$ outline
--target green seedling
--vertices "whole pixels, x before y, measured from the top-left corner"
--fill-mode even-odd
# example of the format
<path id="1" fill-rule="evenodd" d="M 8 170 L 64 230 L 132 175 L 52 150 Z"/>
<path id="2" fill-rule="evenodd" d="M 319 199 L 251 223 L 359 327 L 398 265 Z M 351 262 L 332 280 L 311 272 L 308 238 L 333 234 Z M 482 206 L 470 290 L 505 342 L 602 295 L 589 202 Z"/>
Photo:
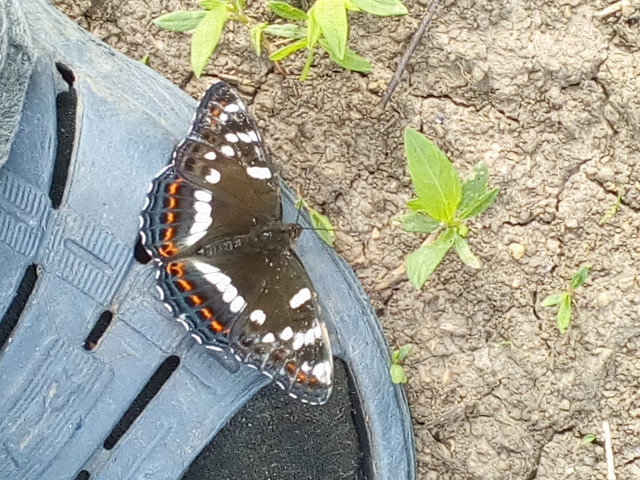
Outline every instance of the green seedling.
<path id="1" fill-rule="evenodd" d="M 327 217 L 309 206 L 307 202 L 302 198 L 298 198 L 295 202 L 294 206 L 298 210 L 304 209 L 308 212 L 312 226 L 316 231 L 319 237 L 329 246 L 333 248 L 335 237 L 334 228 Z"/>
<path id="2" fill-rule="evenodd" d="M 270 54 L 269 58 L 275 62 L 285 59 L 297 51 L 306 49 L 308 56 L 299 79 L 306 79 L 312 64 L 315 52 L 319 48 L 327 52 L 332 61 L 349 70 L 365 73 L 372 71 L 371 64 L 353 51 L 347 48 L 349 29 L 347 12 L 365 12 L 379 16 L 405 15 L 408 9 L 398 0 L 316 0 L 307 13 L 282 1 L 267 1 L 268 8 L 282 20 L 297 23 L 273 24 L 266 22 L 254 22 L 244 13 L 244 0 L 200 0 L 199 5 L 204 9 L 199 11 L 175 11 L 162 16 L 154 20 L 155 25 L 164 29 L 177 32 L 193 31 L 191 47 L 191 66 L 196 76 L 200 76 L 219 41 L 227 21 L 236 21 L 249 26 L 249 38 L 257 54 L 261 55 L 265 34 L 280 39 L 273 44 L 284 44 Z"/>
<path id="3" fill-rule="evenodd" d="M 620 208 L 621 204 L 622 192 L 623 194 L 622 188 L 620 188 L 617 195 L 616 199 L 614 203 L 607 211 L 603 217 L 599 220 L 599 225 L 603 225 L 613 219 L 618 212 Z"/>
<path id="4" fill-rule="evenodd" d="M 560 333 L 565 333 L 571 323 L 573 296 L 576 289 L 584 284 L 589 273 L 589 268 L 585 266 L 579 269 L 573 276 L 570 281 L 568 287 L 564 292 L 547 296 L 540 304 L 544 307 L 549 307 L 559 305 L 557 316 L 557 327 Z"/>
<path id="5" fill-rule="evenodd" d="M 402 230 L 414 233 L 431 234 L 428 242 L 406 257 L 407 276 L 414 287 L 420 289 L 441 262 L 452 246 L 463 263 L 474 268 L 481 268 L 482 263 L 472 252 L 466 240 L 469 229 L 466 224 L 469 219 L 482 213 L 494 202 L 499 192 L 498 188 L 488 189 L 488 170 L 485 162 L 479 162 L 474 168 L 473 174 L 462 183 L 450 161 L 443 152 L 424 136 L 414 129 L 409 128 L 405 129 L 405 150 L 412 182 L 417 197 L 406 203 L 410 212 L 400 218 Z"/>
<path id="6" fill-rule="evenodd" d="M 203 8 L 198 11 L 174 11 L 161 16 L 153 21 L 157 27 L 176 32 L 186 32 L 193 31 L 191 42 L 191 68 L 196 76 L 200 77 L 218 44 L 225 26 L 229 20 L 247 24 L 251 22 L 244 12 L 244 0 L 201 0 L 197 3 Z"/>
<path id="7" fill-rule="evenodd" d="M 597 436 L 594 434 L 588 434 L 584 436 L 583 435 L 582 442 L 584 444 L 590 444 L 597 440 Z"/>
<path id="8" fill-rule="evenodd" d="M 139 61 L 144 65 L 147 66 L 149 65 L 149 61 L 150 57 L 149 54 L 145 54 Z"/>
<path id="9" fill-rule="evenodd" d="M 348 12 L 365 12 L 379 16 L 387 16 L 406 15 L 407 8 L 398 0 L 317 0 L 307 12 L 297 9 L 284 2 L 278 1 L 271 1 L 267 3 L 272 12 L 281 18 L 290 22 L 298 22 L 281 25 L 269 25 L 264 27 L 264 32 L 269 35 L 290 40 L 285 45 L 270 55 L 271 61 L 279 61 L 300 50 L 306 49 L 307 57 L 300 76 L 301 81 L 306 79 L 318 48 L 325 51 L 333 62 L 348 70 L 364 73 L 372 72 L 372 66 L 368 61 L 347 47 L 349 33 Z"/>
<path id="10" fill-rule="evenodd" d="M 393 351 L 391 355 L 390 375 L 392 383 L 397 384 L 406 384 L 408 380 L 406 375 L 402 364 L 411 351 L 412 345 L 408 344 L 403 346 L 399 349 Z"/>

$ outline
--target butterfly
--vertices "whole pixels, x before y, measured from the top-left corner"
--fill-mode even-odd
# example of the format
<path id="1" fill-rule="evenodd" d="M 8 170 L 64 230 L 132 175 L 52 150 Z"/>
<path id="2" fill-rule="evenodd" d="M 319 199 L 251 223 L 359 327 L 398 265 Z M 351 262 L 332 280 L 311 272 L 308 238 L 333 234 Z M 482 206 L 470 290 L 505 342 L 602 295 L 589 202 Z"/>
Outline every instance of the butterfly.
<path id="1" fill-rule="evenodd" d="M 322 404 L 330 397 L 333 381 L 333 362 L 328 331 L 320 316 L 317 295 L 302 263 L 292 248 L 301 231 L 300 225 L 283 223 L 279 180 L 272 167 L 256 124 L 237 94 L 225 82 L 219 81 L 210 86 L 201 99 L 188 135 L 174 150 L 171 162 L 151 182 L 140 220 L 141 243 L 155 262 L 158 293 L 164 303 L 197 341 L 214 350 L 229 350 L 238 360 L 256 368 L 272 379 L 291 396 L 307 403 Z"/>

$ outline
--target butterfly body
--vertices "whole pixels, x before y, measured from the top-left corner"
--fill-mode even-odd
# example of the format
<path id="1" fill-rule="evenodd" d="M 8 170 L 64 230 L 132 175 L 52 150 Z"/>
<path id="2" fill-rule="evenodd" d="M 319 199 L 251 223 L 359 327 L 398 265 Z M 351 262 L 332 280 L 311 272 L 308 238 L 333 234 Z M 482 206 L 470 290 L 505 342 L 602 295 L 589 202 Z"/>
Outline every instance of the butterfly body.
<path id="1" fill-rule="evenodd" d="M 162 301 L 195 338 L 209 348 L 221 350 L 229 349 L 239 360 L 263 372 L 294 397 L 309 403 L 324 403 L 330 395 L 333 378 L 333 366 L 328 333 L 319 315 L 319 307 L 313 285 L 292 246 L 302 231 L 300 226 L 282 222 L 279 183 L 266 154 L 255 123 L 238 97 L 225 83 L 217 82 L 206 92 L 198 108 L 191 131 L 175 149 L 171 164 L 161 171 L 151 183 L 145 207 L 141 215 L 141 235 L 144 246 L 157 264 L 157 286 Z"/>

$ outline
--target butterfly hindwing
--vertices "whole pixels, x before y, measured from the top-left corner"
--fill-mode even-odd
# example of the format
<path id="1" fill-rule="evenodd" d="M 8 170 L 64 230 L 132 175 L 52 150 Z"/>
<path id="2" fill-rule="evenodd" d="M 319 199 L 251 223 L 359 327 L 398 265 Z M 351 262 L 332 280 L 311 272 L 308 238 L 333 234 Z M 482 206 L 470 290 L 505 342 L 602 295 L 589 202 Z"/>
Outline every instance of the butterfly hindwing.
<path id="1" fill-rule="evenodd" d="M 232 327 L 230 337 L 231 348 L 242 360 L 274 378 L 275 382 L 293 396 L 307 403 L 320 404 L 327 400 L 332 390 L 333 366 L 328 334 L 325 325 L 320 319 L 320 313 L 315 291 L 300 261 L 292 250 L 287 249 L 265 257 L 266 273 L 266 285 L 259 296 L 250 298 L 244 313 Z"/>

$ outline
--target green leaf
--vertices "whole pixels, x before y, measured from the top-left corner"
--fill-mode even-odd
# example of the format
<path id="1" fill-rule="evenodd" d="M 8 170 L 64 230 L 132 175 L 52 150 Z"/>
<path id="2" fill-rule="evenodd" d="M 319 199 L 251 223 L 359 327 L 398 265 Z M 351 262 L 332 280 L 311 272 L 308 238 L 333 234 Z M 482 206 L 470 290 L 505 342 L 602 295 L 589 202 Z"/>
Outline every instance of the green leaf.
<path id="1" fill-rule="evenodd" d="M 570 295 L 565 295 L 559 308 L 557 315 L 557 327 L 560 333 L 565 333 L 569 326 L 571 322 L 571 303 L 572 301 Z"/>
<path id="2" fill-rule="evenodd" d="M 392 352 L 392 362 L 398 364 L 404 361 L 409 354 L 412 348 L 412 344 L 406 344 L 399 349 Z"/>
<path id="3" fill-rule="evenodd" d="M 345 0 L 344 2 L 346 10 L 349 11 L 355 12 L 359 12 L 362 10 L 352 1 L 354 0 Z"/>
<path id="4" fill-rule="evenodd" d="M 316 19 L 314 7 L 309 10 L 308 16 L 307 27 L 307 39 L 308 41 L 307 46 L 309 50 L 313 50 L 318 42 L 322 32 L 321 33 L 320 27 Z"/>
<path id="5" fill-rule="evenodd" d="M 140 60 L 140 63 L 148 66 L 150 57 L 149 54 L 145 54 Z"/>
<path id="6" fill-rule="evenodd" d="M 460 212 L 458 216 L 459 220 L 464 220 L 480 214 L 487 210 L 495 201 L 497 197 L 499 192 L 499 188 L 494 188 L 478 198 L 464 210 L 460 209 Z"/>
<path id="7" fill-rule="evenodd" d="M 316 229 L 316 232 L 320 237 L 328 246 L 333 247 L 334 245 L 335 234 L 334 233 L 334 228 L 328 218 L 312 208 L 305 202 L 305 206 L 310 216 L 312 226 Z"/>
<path id="8" fill-rule="evenodd" d="M 220 39 L 225 24 L 228 18 L 228 14 L 225 3 L 219 2 L 212 3 L 212 7 L 201 21 L 192 36 L 191 49 L 191 65 L 196 77 L 200 77 L 211 55 L 215 49 Z"/>
<path id="9" fill-rule="evenodd" d="M 488 168 L 485 162 L 481 161 L 474 166 L 472 174 L 463 181 L 462 188 L 462 199 L 458 210 L 464 210 L 476 199 L 486 193 L 488 180 Z"/>
<path id="10" fill-rule="evenodd" d="M 426 213 L 423 203 L 420 198 L 415 198 L 408 201 L 406 206 L 412 211 L 415 212 L 419 212 Z"/>
<path id="11" fill-rule="evenodd" d="M 387 16 L 404 15 L 408 13 L 407 8 L 398 0 L 352 0 L 354 4 L 364 11 L 379 16 Z"/>
<path id="12" fill-rule="evenodd" d="M 400 217 L 401 227 L 404 231 L 414 233 L 431 233 L 438 229 L 440 225 L 438 222 L 429 217 L 425 213 L 417 212 L 411 212 Z"/>
<path id="13" fill-rule="evenodd" d="M 582 443 L 586 444 L 590 444 L 594 442 L 596 440 L 597 436 L 594 434 L 588 434 L 582 437 Z"/>
<path id="14" fill-rule="evenodd" d="M 209 10 L 216 7 L 216 3 L 219 3 L 219 0 L 200 0 L 197 2 L 199 6 L 207 10 Z"/>
<path id="15" fill-rule="evenodd" d="M 308 18 L 307 14 L 303 11 L 285 2 L 279 1 L 271 1 L 266 4 L 272 12 L 278 16 L 286 20 L 293 21 L 304 21 Z"/>
<path id="16" fill-rule="evenodd" d="M 405 149 L 411 178 L 422 207 L 435 220 L 452 223 L 455 212 L 461 200 L 461 185 L 457 174 L 448 158 L 428 139 L 414 129 L 408 128 L 405 131 Z"/>
<path id="17" fill-rule="evenodd" d="M 422 246 L 418 249 L 407 256 L 405 261 L 408 277 L 411 283 L 415 288 L 420 289 L 428 279 L 429 277 L 440 263 L 448 251 L 453 246 L 455 233 L 453 230 L 446 230 L 431 244 Z"/>
<path id="18" fill-rule="evenodd" d="M 302 49 L 306 47 L 307 43 L 307 39 L 303 38 L 287 45 L 283 47 L 272 53 L 269 57 L 270 60 L 275 61 L 279 61 L 283 59 L 297 51 Z"/>
<path id="19" fill-rule="evenodd" d="M 402 366 L 397 364 L 392 364 L 389 370 L 392 383 L 397 384 L 407 384 L 408 380 Z"/>
<path id="20" fill-rule="evenodd" d="M 560 304 L 564 299 L 567 295 L 568 294 L 563 293 L 559 293 L 561 294 L 552 294 L 546 297 L 545 298 L 540 304 L 544 307 L 548 307 Z"/>
<path id="21" fill-rule="evenodd" d="M 299 197 L 295 200 L 294 204 L 294 208 L 297 210 L 300 210 L 306 207 L 306 203 L 303 198 Z"/>
<path id="22" fill-rule="evenodd" d="M 307 33 L 306 29 L 296 25 L 290 24 L 286 25 L 270 25 L 264 29 L 265 33 L 276 36 L 287 38 L 299 39 L 307 37 Z"/>
<path id="23" fill-rule="evenodd" d="M 577 271 L 573 276 L 571 280 L 570 286 L 571 290 L 573 290 L 583 285 L 585 282 L 589 273 L 589 268 L 585 266 Z"/>
<path id="24" fill-rule="evenodd" d="M 463 263 L 473 268 L 478 269 L 482 268 L 482 264 L 481 260 L 474 255 L 471 250 L 469 246 L 467 241 L 460 235 L 456 234 L 455 236 L 454 245 L 456 252 Z"/>
<path id="25" fill-rule="evenodd" d="M 350 49 L 346 49 L 343 59 L 337 59 L 325 41 L 320 38 L 320 44 L 329 54 L 331 60 L 340 66 L 348 70 L 363 73 L 370 73 L 373 69 L 371 64 L 365 59 Z"/>
<path id="26" fill-rule="evenodd" d="M 177 11 L 168 13 L 153 20 L 153 23 L 159 28 L 176 32 L 184 32 L 196 29 L 201 21 L 206 15 L 205 11 L 200 10 L 198 11 Z"/>
<path id="27" fill-rule="evenodd" d="M 260 56 L 262 51 L 262 37 L 264 29 L 267 27 L 268 23 L 267 22 L 263 22 L 253 26 L 250 30 L 249 33 L 251 43 L 258 56 Z"/>
<path id="28" fill-rule="evenodd" d="M 327 42 L 328 47 L 327 50 L 333 54 L 336 59 L 343 59 L 345 56 L 348 33 L 348 23 L 346 9 L 343 0 L 317 0 L 313 6 L 313 16 L 322 34 Z"/>

